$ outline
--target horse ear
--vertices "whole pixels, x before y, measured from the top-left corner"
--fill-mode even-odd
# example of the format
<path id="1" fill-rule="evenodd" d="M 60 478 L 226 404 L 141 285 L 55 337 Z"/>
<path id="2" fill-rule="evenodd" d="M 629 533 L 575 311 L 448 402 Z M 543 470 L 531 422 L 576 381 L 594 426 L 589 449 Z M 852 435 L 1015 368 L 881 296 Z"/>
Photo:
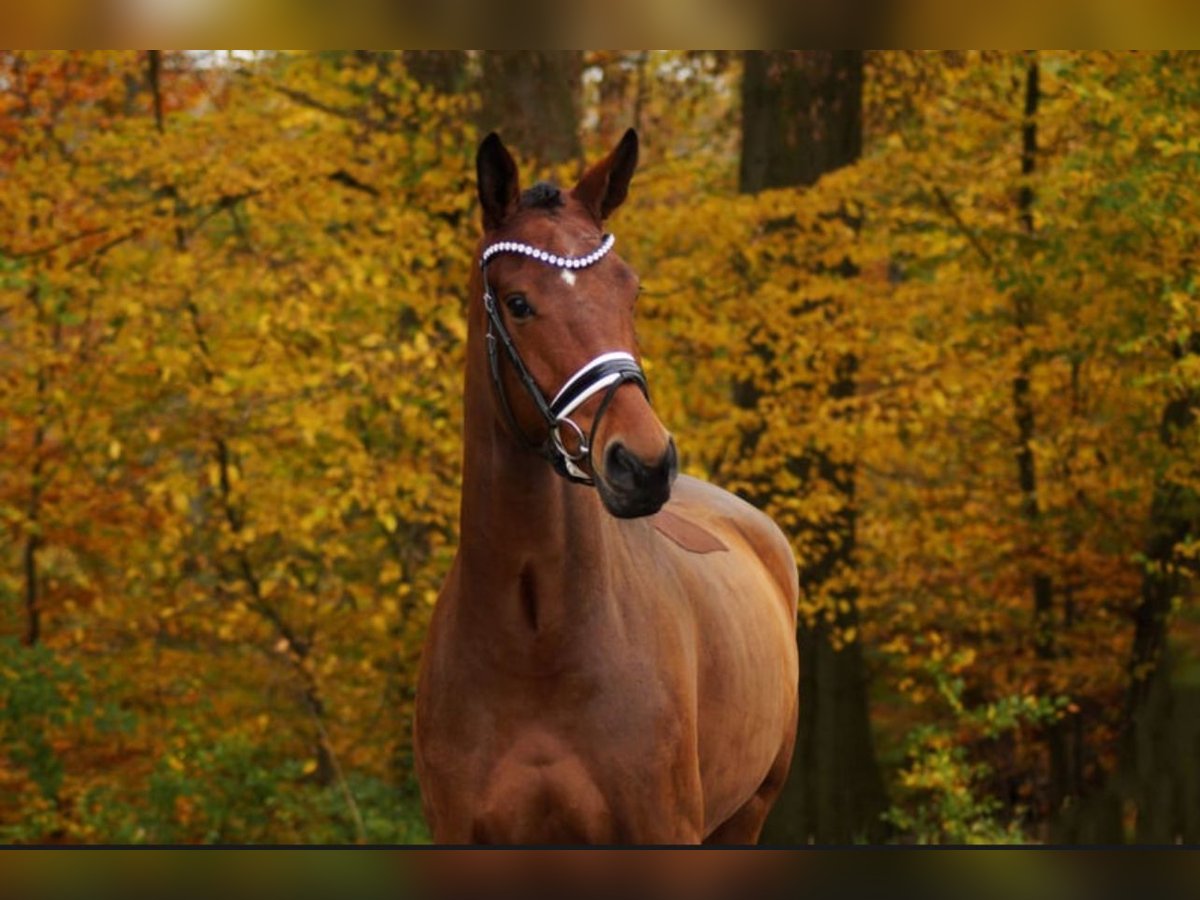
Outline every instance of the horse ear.
<path id="1" fill-rule="evenodd" d="M 497 133 L 493 131 L 481 143 L 476 157 L 477 187 L 482 209 L 484 231 L 489 231 L 499 227 L 508 215 L 515 211 L 519 198 L 519 177 L 516 165 Z"/>
<path id="2" fill-rule="evenodd" d="M 636 130 L 629 128 L 612 153 L 589 169 L 580 179 L 571 193 L 594 215 L 598 222 L 603 222 L 625 200 L 629 185 L 637 165 L 638 157 L 638 136 Z"/>

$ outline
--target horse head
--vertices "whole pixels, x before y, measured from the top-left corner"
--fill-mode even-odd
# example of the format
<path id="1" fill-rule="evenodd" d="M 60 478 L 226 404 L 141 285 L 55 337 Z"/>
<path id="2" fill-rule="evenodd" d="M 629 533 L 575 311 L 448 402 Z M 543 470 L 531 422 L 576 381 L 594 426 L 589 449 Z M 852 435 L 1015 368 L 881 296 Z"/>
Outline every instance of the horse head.
<path id="1" fill-rule="evenodd" d="M 561 475 L 579 483 L 594 484 L 607 511 L 627 519 L 656 513 L 669 497 L 678 466 L 675 443 L 652 409 L 636 343 L 633 314 L 640 284 L 634 271 L 612 251 L 613 238 L 602 231 L 605 220 L 623 203 L 638 159 L 638 135 L 630 128 L 610 155 L 588 169 L 570 192 L 540 182 L 522 193 L 515 163 L 496 133 L 489 134 L 478 149 L 477 172 L 484 231 L 479 250 L 493 395 L 497 422 L 514 440 L 542 453 Z"/>

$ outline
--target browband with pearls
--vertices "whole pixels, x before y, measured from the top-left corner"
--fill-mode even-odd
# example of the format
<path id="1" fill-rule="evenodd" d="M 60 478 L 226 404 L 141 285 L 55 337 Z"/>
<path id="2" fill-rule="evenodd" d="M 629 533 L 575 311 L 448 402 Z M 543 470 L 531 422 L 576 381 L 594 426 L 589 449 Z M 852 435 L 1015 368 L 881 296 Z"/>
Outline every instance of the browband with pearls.
<path id="1" fill-rule="evenodd" d="M 611 250 L 615 242 L 615 237 L 611 234 L 605 234 L 601 244 L 596 250 L 583 256 L 567 257 L 557 255 L 520 242 L 512 241 L 501 241 L 490 245 L 481 253 L 480 267 L 485 267 L 492 257 L 498 254 L 507 253 L 522 255 L 535 259 L 556 267 L 570 269 L 583 268 L 593 265 Z"/>

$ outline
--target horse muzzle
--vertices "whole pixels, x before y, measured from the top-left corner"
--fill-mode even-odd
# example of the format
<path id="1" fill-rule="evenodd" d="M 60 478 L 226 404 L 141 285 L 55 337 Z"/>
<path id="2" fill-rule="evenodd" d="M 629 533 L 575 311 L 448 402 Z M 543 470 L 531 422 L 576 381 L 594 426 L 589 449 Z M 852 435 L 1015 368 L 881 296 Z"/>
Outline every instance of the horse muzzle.
<path id="1" fill-rule="evenodd" d="M 619 518 L 635 518 L 655 514 L 670 498 L 671 488 L 678 474 L 678 456 L 674 440 L 669 437 L 666 448 L 658 460 L 647 461 L 630 450 L 619 440 L 613 441 L 605 448 L 602 472 L 597 472 L 596 485 L 604 506 L 613 515 Z"/>

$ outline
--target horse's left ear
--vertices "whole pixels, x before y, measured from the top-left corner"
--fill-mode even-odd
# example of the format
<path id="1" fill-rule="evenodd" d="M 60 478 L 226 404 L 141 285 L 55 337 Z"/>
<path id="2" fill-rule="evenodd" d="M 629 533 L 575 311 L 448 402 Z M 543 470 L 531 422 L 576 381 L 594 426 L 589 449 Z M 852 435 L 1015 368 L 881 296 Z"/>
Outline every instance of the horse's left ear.
<path id="1" fill-rule="evenodd" d="M 491 231 L 500 227 L 509 214 L 516 209 L 520 194 L 517 165 L 494 130 L 486 136 L 479 148 L 476 159 L 477 185 L 485 231 Z"/>
<path id="2" fill-rule="evenodd" d="M 598 222 L 602 222 L 625 200 L 630 182 L 638 161 L 638 136 L 636 130 L 629 128 L 612 153 L 589 169 L 580 179 L 571 193 L 594 215 Z"/>

